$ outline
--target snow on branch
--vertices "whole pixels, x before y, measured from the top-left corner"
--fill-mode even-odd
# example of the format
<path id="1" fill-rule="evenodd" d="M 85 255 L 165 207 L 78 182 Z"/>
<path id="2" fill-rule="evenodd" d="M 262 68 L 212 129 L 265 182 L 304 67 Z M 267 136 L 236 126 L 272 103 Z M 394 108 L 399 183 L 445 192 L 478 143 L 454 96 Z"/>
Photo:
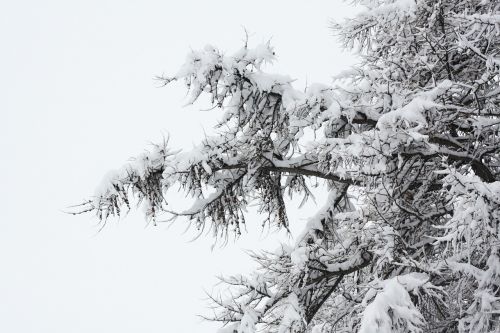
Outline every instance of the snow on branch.
<path id="1" fill-rule="evenodd" d="M 74 208 L 76 213 L 93 212 L 103 222 L 111 216 L 120 216 L 137 203 L 143 203 L 147 217 L 155 220 L 185 218 L 200 232 L 210 227 L 214 236 L 227 240 L 229 235 L 239 235 L 247 224 L 255 224 L 246 213 L 248 206 L 256 207 L 261 222 L 288 230 L 291 223 L 301 223 L 287 213 L 287 196 L 302 195 L 303 202 L 318 195 L 311 184 L 319 183 L 328 194 L 322 208 L 309 218 L 293 246 L 281 245 L 277 251 L 251 254 L 260 267 L 248 276 L 220 278 L 229 289 L 210 296 L 214 313 L 206 318 L 228 325 L 220 332 L 345 332 L 473 332 L 496 333 L 500 322 L 500 64 L 499 3 L 488 0 L 356 0 L 367 10 L 332 28 L 346 48 L 359 54 L 359 64 L 335 77 L 331 84 L 311 84 L 305 89 L 296 89 L 293 78 L 268 72 L 276 54 L 270 42 L 252 46 L 247 41 L 241 49 L 229 55 L 212 46 L 192 51 L 175 76 L 159 78 L 165 85 L 183 81 L 189 92 L 188 105 L 204 94 L 210 98 L 212 112 L 220 112 L 216 133 L 188 152 L 173 151 L 164 141 L 107 176 L 93 198 Z M 178 187 L 192 200 L 191 207 L 183 211 L 167 206 L 166 197 Z"/>

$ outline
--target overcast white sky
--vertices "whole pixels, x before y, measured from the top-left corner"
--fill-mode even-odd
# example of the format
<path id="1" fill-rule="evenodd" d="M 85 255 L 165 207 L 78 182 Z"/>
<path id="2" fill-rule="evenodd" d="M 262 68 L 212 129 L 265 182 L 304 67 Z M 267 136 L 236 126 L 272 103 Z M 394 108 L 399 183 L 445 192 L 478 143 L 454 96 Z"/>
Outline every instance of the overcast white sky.
<path id="1" fill-rule="evenodd" d="M 259 236 L 260 221 L 255 221 L 253 235 L 243 236 L 238 243 L 210 251 L 213 240 L 207 237 L 188 243 L 194 232 L 182 234 L 183 226 L 180 222 L 171 228 L 147 226 L 141 215 L 132 213 L 127 218 L 111 223 L 99 234 L 93 215 L 73 217 L 60 212 L 67 206 L 78 203 L 92 193 L 106 172 L 123 164 L 129 157 L 142 152 L 149 142 L 159 140 L 164 133 L 170 133 L 172 146 L 188 148 L 198 141 L 218 116 L 217 112 L 199 112 L 205 105 L 183 108 L 185 91 L 181 85 L 158 89 L 152 77 L 164 73 L 175 73 L 190 48 L 200 48 L 209 43 L 229 52 L 241 47 L 244 35 L 242 27 L 246 27 L 252 35 L 251 42 L 257 43 L 272 38 L 279 60 L 272 70 L 298 79 L 299 87 L 306 81 L 330 83 L 330 76 L 347 67 L 354 60 L 347 54 L 342 54 L 328 27 L 330 20 L 352 15 L 352 9 L 339 0 L 321 1 L 200 1 L 66 1 L 5 1 L 0 4 L 0 115 L 0 204 L 0 332 L 65 332 L 151 332 L 202 333 L 215 332 L 212 325 L 202 322 L 194 315 L 204 313 L 203 288 L 210 290 L 217 274 L 247 272 L 252 264 L 241 249 L 264 247 L 278 248 L 277 237 L 285 238 L 284 233 L 265 238 Z M 294 230 L 298 230 L 311 210 L 293 210 L 290 216 Z"/>

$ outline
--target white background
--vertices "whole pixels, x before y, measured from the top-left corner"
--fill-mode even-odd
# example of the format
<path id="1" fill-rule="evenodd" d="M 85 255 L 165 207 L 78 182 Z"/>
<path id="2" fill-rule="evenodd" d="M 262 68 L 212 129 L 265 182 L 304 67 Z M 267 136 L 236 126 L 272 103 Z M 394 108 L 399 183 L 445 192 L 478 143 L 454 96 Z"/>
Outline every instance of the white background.
<path id="1" fill-rule="evenodd" d="M 247 272 L 253 265 L 241 249 L 278 248 L 277 238 L 288 239 L 284 232 L 261 235 L 260 219 L 253 218 L 252 229 L 237 242 L 211 251 L 212 240 L 209 235 L 189 244 L 193 231 L 183 232 L 185 226 L 182 220 L 169 229 L 163 225 L 149 227 L 140 214 L 133 213 L 118 221 L 113 219 L 101 232 L 93 215 L 73 217 L 62 212 L 67 206 L 80 202 L 91 195 L 105 173 L 143 151 L 151 141 L 157 141 L 170 132 L 172 147 L 188 148 L 199 141 L 221 112 L 199 112 L 207 103 L 185 108 L 185 89 L 179 84 L 160 89 L 153 79 L 155 75 L 175 73 L 190 48 L 197 49 L 209 43 L 230 53 L 242 46 L 244 26 L 251 34 L 250 45 L 272 39 L 279 60 L 271 70 L 297 78 L 297 87 L 302 89 L 306 82 L 331 82 L 330 77 L 353 62 L 352 56 L 343 52 L 329 28 L 330 20 L 352 15 L 352 9 L 339 0 L 321 1 L 102 1 L 3 1 L 0 5 L 0 332 L 93 332 L 173 332 L 177 333 L 214 332 L 214 325 L 199 320 L 195 314 L 206 313 L 203 289 L 212 290 L 215 274 Z M 298 230 L 312 210 L 294 210 L 290 214 L 293 230 Z"/>

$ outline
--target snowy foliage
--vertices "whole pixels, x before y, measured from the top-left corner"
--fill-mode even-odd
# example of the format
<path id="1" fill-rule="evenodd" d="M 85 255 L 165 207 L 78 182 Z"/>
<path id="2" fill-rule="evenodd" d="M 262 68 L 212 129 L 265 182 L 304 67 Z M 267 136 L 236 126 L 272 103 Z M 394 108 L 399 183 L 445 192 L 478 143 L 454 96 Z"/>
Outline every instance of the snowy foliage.
<path id="1" fill-rule="evenodd" d="M 223 114 L 215 136 L 205 138 L 193 151 L 185 153 L 170 150 L 164 142 L 109 176 L 91 201 L 84 203 L 80 211 L 94 211 L 103 222 L 129 208 L 132 196 L 145 203 L 147 217 L 154 219 L 164 216 L 185 217 L 201 231 L 208 225 L 215 237 L 225 239 L 244 230 L 246 206 L 255 202 L 266 223 L 286 229 L 289 225 L 285 204 L 286 195 L 302 194 L 306 201 L 311 195 L 309 178 L 322 180 L 330 193 L 322 209 L 311 218 L 293 248 L 282 246 L 277 252 L 252 254 L 260 268 L 249 277 L 236 276 L 220 278 L 232 288 L 231 297 L 211 296 L 216 308 L 212 319 L 228 324 L 219 332 L 383 332 L 497 332 L 500 328 L 500 54 L 500 3 L 490 0 L 358 0 L 353 2 L 366 9 L 355 17 L 332 26 L 346 48 L 359 51 L 360 64 L 336 77 L 331 85 L 312 84 L 304 92 L 292 87 L 292 78 L 264 72 L 264 65 L 274 61 L 274 50 L 268 42 L 253 48 L 247 45 L 230 56 L 211 46 L 190 53 L 180 71 L 174 76 L 161 78 L 165 84 L 181 80 L 190 91 L 189 104 L 205 93 Z M 179 185 L 195 199 L 191 208 L 183 212 L 168 211 L 164 194 L 175 185 Z M 315 132 L 315 139 L 309 142 L 307 133 Z"/>

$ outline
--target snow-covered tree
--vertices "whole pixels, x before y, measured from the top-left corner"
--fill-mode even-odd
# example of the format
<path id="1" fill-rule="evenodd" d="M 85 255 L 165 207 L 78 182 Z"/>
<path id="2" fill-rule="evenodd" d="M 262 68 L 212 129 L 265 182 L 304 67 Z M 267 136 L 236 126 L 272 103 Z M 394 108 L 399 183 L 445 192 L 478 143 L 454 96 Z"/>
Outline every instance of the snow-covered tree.
<path id="1" fill-rule="evenodd" d="M 286 197 L 301 193 L 306 201 L 311 196 L 310 179 L 322 180 L 328 193 L 323 206 L 308 222 L 293 247 L 282 245 L 279 251 L 252 254 L 260 267 L 252 275 L 221 278 L 232 289 L 231 296 L 215 295 L 211 298 L 217 308 L 212 318 L 227 325 L 220 332 L 355 332 L 372 333 L 403 332 L 498 332 L 500 328 L 500 54 L 500 2 L 491 0 L 354 0 L 357 5 L 366 8 L 355 17 L 332 26 L 346 48 L 358 50 L 360 64 L 336 77 L 331 85 L 313 84 L 303 91 L 294 88 L 290 77 L 266 73 L 263 65 L 274 61 L 274 50 L 268 42 L 252 48 L 248 45 L 230 56 L 211 46 L 190 53 L 177 75 L 161 78 L 165 84 L 182 80 L 189 90 L 191 104 L 203 93 L 209 96 L 215 110 L 222 112 L 216 135 L 208 137 L 189 153 L 171 150 L 165 142 L 157 145 L 109 177 L 94 198 L 83 204 L 79 212 L 92 211 L 103 221 L 130 208 L 134 198 L 146 204 L 146 215 L 153 220 L 165 215 L 186 218 L 200 231 L 209 226 L 218 240 L 242 233 L 247 205 L 256 203 L 266 223 L 285 229 L 290 225 L 285 205 Z M 179 185 L 194 198 L 192 208 L 176 213 L 166 206 L 165 196 L 171 187 Z"/>

